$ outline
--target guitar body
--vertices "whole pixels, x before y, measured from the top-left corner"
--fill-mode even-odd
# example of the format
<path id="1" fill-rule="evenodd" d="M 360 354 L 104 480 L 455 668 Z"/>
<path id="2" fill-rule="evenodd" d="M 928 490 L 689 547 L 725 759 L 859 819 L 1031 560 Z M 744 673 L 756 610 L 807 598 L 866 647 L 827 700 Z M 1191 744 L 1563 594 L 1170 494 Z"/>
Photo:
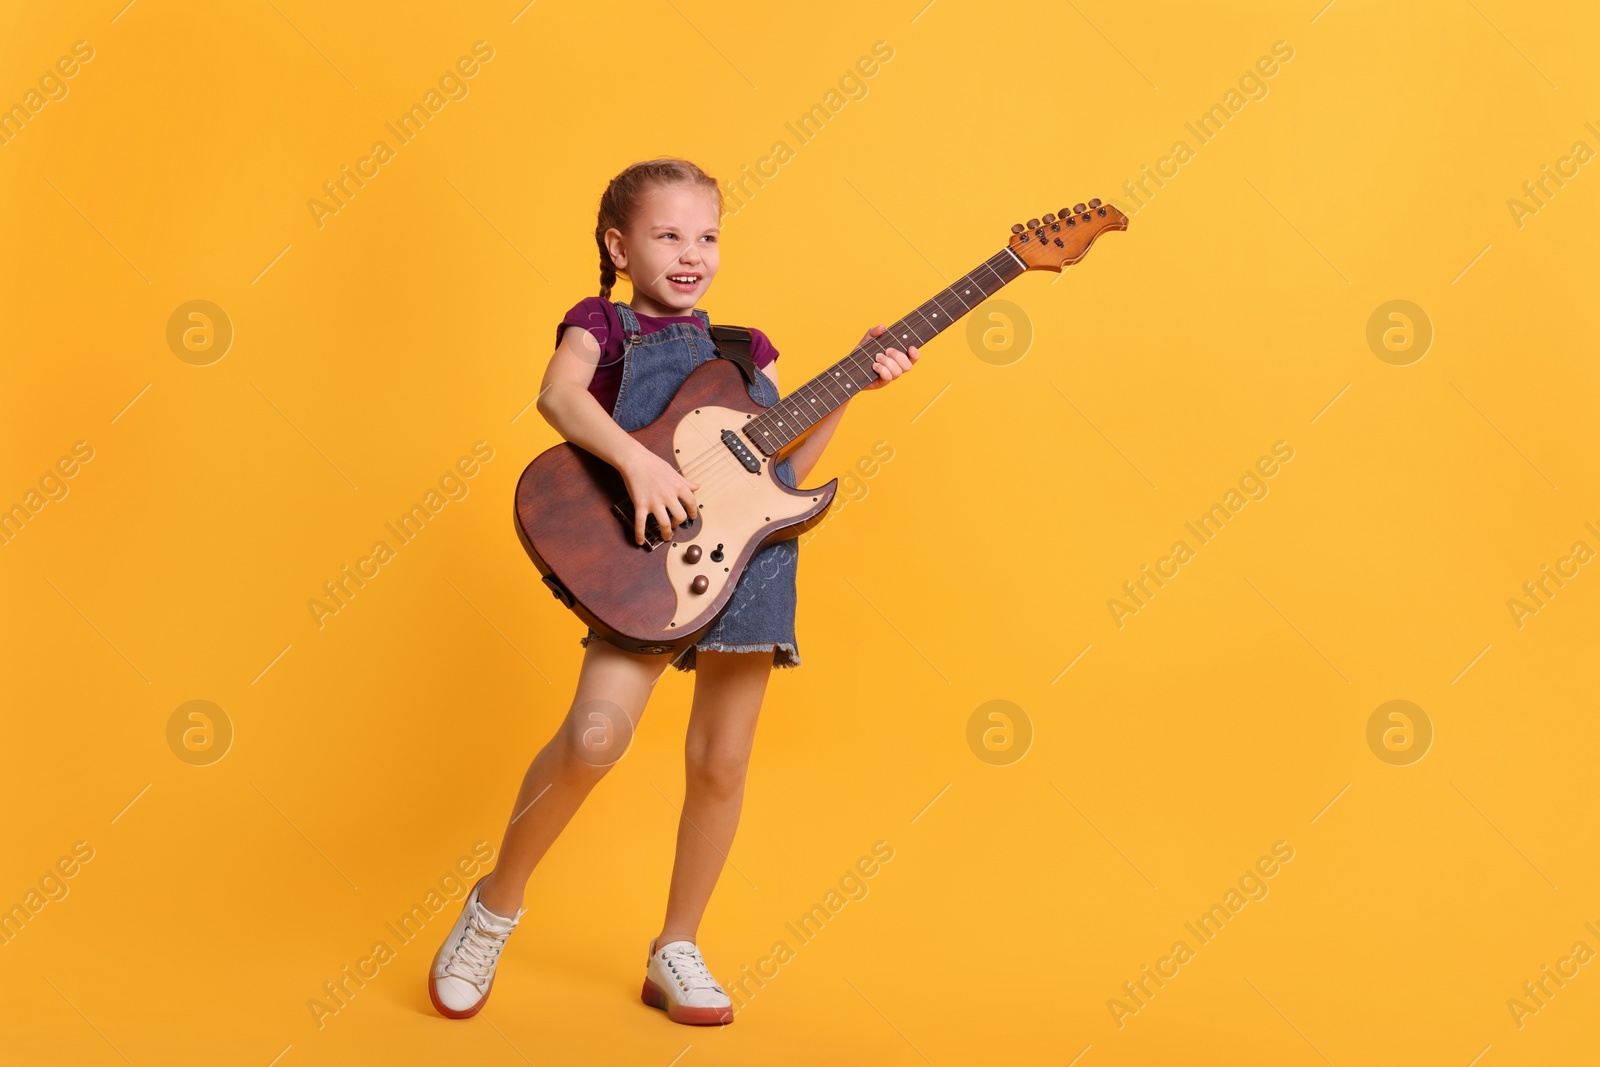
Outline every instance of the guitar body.
<path id="1" fill-rule="evenodd" d="M 711 359 L 692 370 L 658 420 L 629 435 L 701 486 L 694 494 L 701 511 L 664 538 L 653 517 L 647 521 L 647 544 L 636 543 L 633 508 L 622 475 L 606 461 L 567 441 L 545 450 L 526 467 L 515 490 L 514 515 L 519 539 L 555 596 L 611 643 L 641 654 L 678 652 L 698 640 L 730 602 L 738 582 L 754 555 L 768 543 L 793 537 L 820 522 L 837 492 L 837 478 L 813 490 L 788 487 L 776 474 L 783 455 L 764 456 L 741 435 L 731 448 L 724 431 L 736 433 L 764 408 L 750 397 L 738 365 L 727 359 Z"/>

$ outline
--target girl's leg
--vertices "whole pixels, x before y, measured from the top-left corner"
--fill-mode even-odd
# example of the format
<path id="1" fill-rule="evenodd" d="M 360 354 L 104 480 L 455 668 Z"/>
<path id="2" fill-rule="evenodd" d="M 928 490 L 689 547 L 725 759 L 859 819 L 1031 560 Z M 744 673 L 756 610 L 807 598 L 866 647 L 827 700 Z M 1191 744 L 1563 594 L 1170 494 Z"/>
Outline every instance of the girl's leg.
<path id="1" fill-rule="evenodd" d="M 561 726 L 532 761 L 513 807 L 496 867 L 481 887 L 479 899 L 490 911 L 503 916 L 515 916 L 523 903 L 525 885 L 535 867 L 593 787 L 626 750 L 654 685 L 667 665 L 669 657 L 628 652 L 597 638 L 586 646 L 573 703 Z"/>
<path id="2" fill-rule="evenodd" d="M 772 665 L 771 653 L 697 651 L 693 703 L 685 741 L 686 789 L 664 926 L 650 950 L 677 940 L 695 941 L 697 930 L 735 834 L 743 798 L 746 772 L 752 749 L 757 720 Z"/>

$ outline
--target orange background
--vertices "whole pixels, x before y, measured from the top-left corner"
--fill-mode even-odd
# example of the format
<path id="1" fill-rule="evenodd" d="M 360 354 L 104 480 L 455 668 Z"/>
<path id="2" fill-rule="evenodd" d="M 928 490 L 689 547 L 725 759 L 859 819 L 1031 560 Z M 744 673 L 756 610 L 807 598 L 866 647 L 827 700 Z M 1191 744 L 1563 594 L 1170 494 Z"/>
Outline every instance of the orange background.
<path id="1" fill-rule="evenodd" d="M 26 908 L 0 948 L 4 1060 L 17 1063 L 549 1063 L 1558 1064 L 1595 1058 L 1600 974 L 1563 958 L 1600 948 L 1593 693 L 1600 579 L 1573 546 L 1600 547 L 1593 359 L 1600 90 L 1588 52 L 1600 20 L 1580 4 L 1526 12 L 1501 0 L 1409 5 L 822 4 L 790 9 L 725 3 L 344 5 L 114 2 L 7 7 L 0 17 L 0 105 L 40 103 L 2 145 L 0 506 L 39 504 L 0 547 L 6 723 L 0 905 Z M 1013 223 L 1098 196 L 1133 216 L 1066 274 L 1030 273 L 928 350 L 909 377 L 856 402 L 810 483 L 848 476 L 836 514 L 802 546 L 798 670 L 773 675 L 737 839 L 699 939 L 724 985 L 788 942 L 794 954 L 721 1031 L 676 1027 L 637 1000 L 645 949 L 665 907 L 692 677 L 668 671 L 634 743 L 538 870 L 489 1007 L 465 1024 L 432 1013 L 423 977 L 456 903 L 401 947 L 385 928 L 500 837 L 521 772 L 567 710 L 584 627 L 541 587 L 509 521 L 516 475 L 557 437 L 531 407 L 561 313 L 595 288 L 594 207 L 608 177 L 641 157 L 681 154 L 728 180 L 772 157 L 778 140 L 792 151 L 726 223 L 722 272 L 704 308 L 772 335 L 789 390 L 998 249 Z M 492 452 L 416 538 L 320 629 L 306 604 L 481 441 Z M 307 207 L 481 41 L 492 54 L 335 214 Z M 880 842 L 893 853 L 807 944 L 786 931 Z M 1182 539 L 1193 555 L 1120 626 L 1110 604 Z M 387 938 L 394 958 L 320 1020 L 307 1003 Z M 198 299 L 220 308 L 232 342 L 167 336 L 175 311 Z M 1577 974 L 1520 1024 L 1508 1003 L 1549 964 Z M 1550 565 L 1570 577 L 1520 621 L 1509 604 Z M 1208 944 L 1186 928 L 1235 890 L 1237 912 Z M 1224 530 L 1204 544 L 1185 528 L 1238 487 Z M 838 90 L 825 128 L 803 145 L 785 127 Z M 1148 965 L 1174 976 L 1141 1003 L 1124 990 Z M 879 41 L 893 51 L 869 78 L 845 79 Z M 1246 476 L 1281 441 L 1293 452 L 1268 478 Z M 1227 122 L 1205 141 L 1188 128 L 1217 104 Z M 80 40 L 93 57 L 49 79 Z"/>

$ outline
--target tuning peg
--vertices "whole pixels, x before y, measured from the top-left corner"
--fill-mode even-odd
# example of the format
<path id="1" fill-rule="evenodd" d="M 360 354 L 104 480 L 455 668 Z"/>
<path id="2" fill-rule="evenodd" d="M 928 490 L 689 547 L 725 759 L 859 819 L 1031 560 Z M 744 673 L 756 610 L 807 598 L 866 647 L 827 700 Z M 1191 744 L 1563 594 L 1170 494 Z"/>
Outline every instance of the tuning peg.
<path id="1" fill-rule="evenodd" d="M 1054 214 L 1046 213 L 1042 218 L 1042 222 L 1046 225 L 1050 225 L 1055 221 L 1056 217 Z"/>
<path id="2" fill-rule="evenodd" d="M 1014 234 L 1022 233 L 1025 228 L 1020 222 L 1011 226 L 1011 232 Z"/>
<path id="3" fill-rule="evenodd" d="M 1080 214 L 1084 213 L 1086 209 L 1086 204 L 1080 203 L 1075 205 L 1073 210 L 1074 214 Z"/>
<path id="4" fill-rule="evenodd" d="M 1091 199 L 1087 205 L 1092 209 L 1101 207 L 1101 201 L 1098 199 Z"/>
<path id="5" fill-rule="evenodd" d="M 1039 220 L 1036 218 L 1029 220 L 1027 225 L 1029 229 L 1033 229 L 1039 227 Z"/>
<path id="6" fill-rule="evenodd" d="M 1065 218 L 1074 213 L 1067 209 L 1069 208 L 1063 207 L 1058 213 L 1059 217 Z"/>

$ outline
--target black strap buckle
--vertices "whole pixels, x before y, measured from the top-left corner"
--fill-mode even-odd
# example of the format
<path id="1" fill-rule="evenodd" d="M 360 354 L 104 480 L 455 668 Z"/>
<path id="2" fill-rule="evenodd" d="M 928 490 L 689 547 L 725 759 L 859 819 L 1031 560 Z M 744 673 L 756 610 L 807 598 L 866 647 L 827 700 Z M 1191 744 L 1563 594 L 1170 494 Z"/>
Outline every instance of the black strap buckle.
<path id="1" fill-rule="evenodd" d="M 758 371 L 751 354 L 752 338 L 751 332 L 745 327 L 722 325 L 710 325 L 709 333 L 719 356 L 730 360 L 739 366 L 748 384 L 755 384 Z"/>

